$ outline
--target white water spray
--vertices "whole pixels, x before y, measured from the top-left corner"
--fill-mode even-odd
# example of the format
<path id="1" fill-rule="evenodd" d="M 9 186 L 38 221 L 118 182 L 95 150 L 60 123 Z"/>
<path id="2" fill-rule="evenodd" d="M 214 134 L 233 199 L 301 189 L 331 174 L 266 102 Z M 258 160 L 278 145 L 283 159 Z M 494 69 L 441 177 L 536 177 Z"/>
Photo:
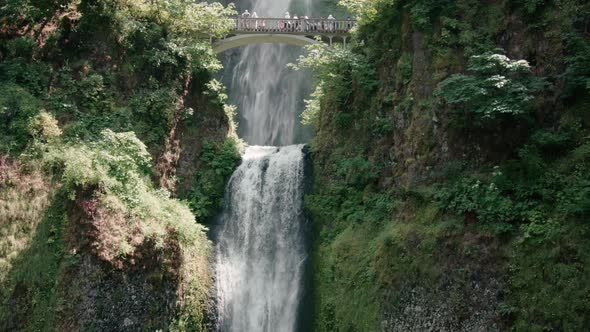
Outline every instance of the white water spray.
<path id="1" fill-rule="evenodd" d="M 235 171 L 228 184 L 226 198 L 226 207 L 221 217 L 216 241 L 216 279 L 218 294 L 218 322 L 217 327 L 219 331 L 244 331 L 287 332 L 296 330 L 298 308 L 302 292 L 302 281 L 306 256 L 302 209 L 304 165 L 302 144 L 280 148 L 252 146 L 247 149 L 241 166 Z"/>

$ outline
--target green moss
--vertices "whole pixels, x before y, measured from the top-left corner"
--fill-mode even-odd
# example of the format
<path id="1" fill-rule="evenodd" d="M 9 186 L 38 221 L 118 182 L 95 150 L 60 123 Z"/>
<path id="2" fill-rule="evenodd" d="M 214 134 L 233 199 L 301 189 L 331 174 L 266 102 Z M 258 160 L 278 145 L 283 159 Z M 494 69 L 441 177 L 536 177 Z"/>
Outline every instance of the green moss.
<path id="1" fill-rule="evenodd" d="M 315 295 L 315 308 L 319 308 L 315 318 L 314 330 L 321 331 L 353 330 L 374 331 L 378 330 L 379 315 L 378 304 L 374 299 L 378 297 L 375 282 L 373 251 L 367 240 L 375 236 L 374 232 L 365 225 L 357 225 L 353 224 L 339 233 L 332 243 L 325 241 L 314 249 L 315 271 L 314 275 Z"/>

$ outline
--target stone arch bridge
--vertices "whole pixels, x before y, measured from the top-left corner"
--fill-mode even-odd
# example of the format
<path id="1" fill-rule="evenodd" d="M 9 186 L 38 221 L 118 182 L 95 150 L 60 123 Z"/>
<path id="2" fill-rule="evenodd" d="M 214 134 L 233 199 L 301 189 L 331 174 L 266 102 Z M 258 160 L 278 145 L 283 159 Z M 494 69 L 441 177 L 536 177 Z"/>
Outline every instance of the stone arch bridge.
<path id="1" fill-rule="evenodd" d="M 229 49 L 246 45 L 260 43 L 281 43 L 298 46 L 320 43 L 317 37 L 331 46 L 333 42 L 340 41 L 346 46 L 347 39 L 350 35 L 350 31 L 356 24 L 356 20 L 350 19 L 333 19 L 317 18 L 299 19 L 277 18 L 245 18 L 240 17 L 234 18 L 235 26 L 225 38 L 217 40 L 210 39 L 215 53 L 220 53 Z"/>

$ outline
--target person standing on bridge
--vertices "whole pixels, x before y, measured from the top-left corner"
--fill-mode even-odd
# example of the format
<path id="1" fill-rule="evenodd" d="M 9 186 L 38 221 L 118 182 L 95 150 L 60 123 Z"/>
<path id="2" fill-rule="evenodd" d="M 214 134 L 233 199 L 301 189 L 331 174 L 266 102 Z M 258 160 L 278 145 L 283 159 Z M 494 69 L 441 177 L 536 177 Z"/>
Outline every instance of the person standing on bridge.
<path id="1" fill-rule="evenodd" d="M 242 23 L 242 28 L 248 29 L 249 27 L 249 23 L 247 19 L 249 18 L 250 18 L 250 14 L 248 10 L 246 10 L 242 13 L 241 17 L 246 19 Z"/>
<path id="2" fill-rule="evenodd" d="M 284 16 L 285 20 L 286 18 L 287 20 L 283 22 L 282 26 L 280 26 L 281 31 L 282 30 L 286 30 L 290 29 L 291 23 L 289 20 L 291 19 L 290 13 L 287 11 Z"/>
<path id="3" fill-rule="evenodd" d="M 328 22 L 328 30 L 330 31 L 334 31 L 335 26 L 334 22 L 330 22 L 329 24 Z M 327 19 L 332 21 L 335 20 L 335 17 L 330 14 Z"/>
<path id="4" fill-rule="evenodd" d="M 258 30 L 259 26 L 259 21 L 257 20 L 254 21 L 254 26 L 255 30 Z M 257 13 L 254 10 L 251 16 L 252 18 L 257 19 L 258 17 Z"/>
<path id="5" fill-rule="evenodd" d="M 299 17 L 295 14 L 293 17 L 293 23 L 294 27 L 293 31 L 298 31 L 299 27 Z"/>

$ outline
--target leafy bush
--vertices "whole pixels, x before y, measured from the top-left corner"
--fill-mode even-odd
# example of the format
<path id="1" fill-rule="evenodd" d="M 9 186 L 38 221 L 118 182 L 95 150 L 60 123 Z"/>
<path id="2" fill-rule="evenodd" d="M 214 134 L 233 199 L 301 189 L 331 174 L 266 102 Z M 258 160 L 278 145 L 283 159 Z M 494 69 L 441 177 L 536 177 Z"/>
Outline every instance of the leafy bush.
<path id="1" fill-rule="evenodd" d="M 363 156 L 356 156 L 356 157 L 344 159 L 337 161 L 336 175 L 344 180 L 345 183 L 358 189 L 362 189 L 372 181 L 376 180 L 378 176 L 378 172 L 375 166 Z"/>
<path id="2" fill-rule="evenodd" d="M 322 44 L 306 45 L 307 54 L 299 56 L 296 64 L 290 64 L 290 67 L 295 70 L 302 68 L 309 68 L 313 70 L 314 76 L 318 82 L 323 82 L 333 88 L 337 85 L 348 83 L 345 81 L 341 81 L 341 79 L 349 78 L 355 81 L 359 87 L 367 91 L 373 91 L 377 86 L 375 67 L 362 55 L 354 53 L 347 49 L 336 46 L 329 49 Z M 341 90 L 346 89 L 342 85 Z"/>
<path id="3" fill-rule="evenodd" d="M 29 122 L 40 110 L 41 104 L 39 100 L 33 96 L 20 86 L 13 84 L 0 84 L 0 152 L 5 153 L 17 153 L 23 150 L 28 143 L 29 137 Z"/>
<path id="4" fill-rule="evenodd" d="M 8 51 L 8 55 L 11 57 L 16 58 L 32 59 L 36 46 L 35 40 L 30 36 L 24 36 L 22 37 L 18 37 L 13 39 L 6 42 L 6 47 Z"/>
<path id="5" fill-rule="evenodd" d="M 0 76 L 4 82 L 8 82 L 18 84 L 35 96 L 41 96 L 46 93 L 52 70 L 50 66 L 45 63 L 21 58 L 12 58 L 4 61 L 0 62 Z"/>
<path id="6" fill-rule="evenodd" d="M 35 0 L 5 0 L 0 8 L 0 25 L 8 26 L 12 28 L 17 28 L 12 25 L 25 25 L 35 23 L 44 18 L 47 19 L 57 11 L 62 9 L 69 4 L 72 0 L 55 0 L 51 1 Z"/>
<path id="7" fill-rule="evenodd" d="M 155 18 L 160 25 L 167 25 L 171 27 L 174 32 L 185 35 L 198 34 L 210 35 L 216 37 L 223 37 L 233 26 L 234 22 L 229 17 L 237 14 L 233 3 L 225 7 L 219 2 L 210 3 L 204 2 L 196 2 L 188 0 L 176 0 L 149 2 L 138 0 L 127 0 L 126 4 L 131 15 L 138 16 L 146 16 Z"/>
<path id="8" fill-rule="evenodd" d="M 49 113 L 45 111 L 41 111 L 41 112 L 31 119 L 29 123 L 28 129 L 31 136 L 38 141 L 44 142 L 48 142 L 52 141 L 61 136 L 62 132 L 58 125 L 57 120 Z"/>
<path id="9" fill-rule="evenodd" d="M 410 4 L 408 4 L 410 11 L 410 17 L 412 22 L 414 26 L 417 30 L 426 30 L 430 26 L 432 17 L 431 15 L 436 6 L 437 1 L 427 0 L 421 0 L 417 1 L 414 1 Z"/>
<path id="10" fill-rule="evenodd" d="M 590 271 L 588 267 L 590 263 L 590 249 L 587 239 L 590 229 L 584 225 L 560 222 L 551 220 L 544 222 L 538 222 L 525 226 L 524 235 L 512 243 L 509 268 L 510 277 L 506 289 L 507 296 L 505 306 L 509 308 L 509 317 L 513 319 L 514 330 L 543 331 L 557 330 L 574 331 L 582 329 L 589 324 L 590 305 L 588 303 L 588 293 L 590 289 Z"/>
<path id="11" fill-rule="evenodd" d="M 469 75 L 459 74 L 453 75 L 440 83 L 436 94 L 454 107 L 453 112 L 457 114 L 472 114 L 476 120 L 475 126 L 481 126 L 488 122 L 493 122 L 501 116 L 517 117 L 531 112 L 535 95 L 543 89 L 544 85 L 543 81 L 533 75 L 527 60 L 512 60 L 501 54 L 486 53 L 482 55 L 472 56 L 469 61 L 468 70 L 473 74 Z"/>
<path id="12" fill-rule="evenodd" d="M 536 237 L 544 236 L 545 231 L 551 232 L 557 222 L 561 223 L 570 218 L 584 218 L 590 216 L 590 183 L 589 179 L 590 169 L 590 145 L 585 137 L 576 141 L 572 132 L 563 129 L 556 131 L 539 131 L 534 134 L 530 145 L 525 146 L 518 151 L 519 158 L 505 162 L 501 167 L 497 167 L 492 174 L 482 179 L 465 177 L 443 187 L 436 196 L 439 206 L 445 211 L 464 216 L 468 219 L 490 224 L 505 224 L 524 223 L 524 233 Z M 562 151 L 560 155 L 555 154 L 556 149 Z"/>
<path id="13" fill-rule="evenodd" d="M 204 143 L 200 158 L 203 164 L 195 180 L 195 184 L 192 189 L 187 195 L 187 199 L 190 207 L 194 214 L 199 218 L 205 218 L 211 216 L 213 212 L 222 207 L 222 201 L 225 189 L 225 182 L 239 164 L 241 160 L 239 149 L 240 142 L 237 139 L 229 137 L 223 144 L 214 144 L 208 141 Z"/>
<path id="14" fill-rule="evenodd" d="M 46 167 L 59 171 L 64 190 L 71 199 L 79 198 L 79 194 L 86 190 L 94 190 L 101 205 L 112 211 L 123 214 L 124 218 L 139 223 L 144 236 L 151 239 L 159 246 L 163 245 L 164 236 L 172 229 L 183 243 L 189 243 L 199 237 L 204 230 L 202 226 L 198 225 L 187 206 L 171 198 L 165 189 L 153 189 L 149 176 L 151 158 L 143 143 L 137 139 L 133 133 L 116 133 L 105 129 L 100 140 L 92 143 L 60 146 L 55 146 L 43 157 Z M 129 254 L 134 247 L 126 239 L 114 250 L 122 255 Z"/>
<path id="15" fill-rule="evenodd" d="M 309 125 L 317 127 L 319 123 L 319 119 L 321 108 L 321 102 L 320 102 L 323 97 L 323 89 L 321 85 L 322 84 L 318 84 L 315 89 L 313 93 L 310 94 L 311 98 L 304 100 L 305 108 L 301 115 L 301 123 L 305 125 Z"/>
<path id="16" fill-rule="evenodd" d="M 566 86 L 565 94 L 569 97 L 573 97 L 577 91 L 585 91 L 586 93 L 590 93 L 590 42 L 585 38 L 572 35 L 566 40 L 570 49 L 574 50 L 573 54 L 566 57 L 565 61 L 567 65 L 566 69 L 563 74 L 563 76 Z"/>
<path id="17" fill-rule="evenodd" d="M 465 178 L 460 180 L 451 187 L 443 190 L 437 193 L 437 199 L 443 209 L 459 215 L 463 215 L 468 220 L 486 223 L 510 223 L 514 221 L 518 218 L 518 213 L 512 201 L 502 193 L 494 182 L 486 183 L 476 179 Z"/>
<path id="18" fill-rule="evenodd" d="M 338 47 L 327 48 L 320 44 L 306 46 L 307 54 L 298 57 L 297 64 L 289 64 L 292 69 L 297 70 L 301 68 L 308 68 L 312 69 L 319 90 L 316 89 L 316 93 L 312 94 L 312 99 L 307 101 L 306 104 L 312 106 L 320 101 L 321 104 L 321 98 L 334 101 L 336 105 L 345 108 L 350 104 L 350 100 L 354 90 L 353 87 L 357 87 L 367 93 L 374 91 L 377 86 L 377 80 L 374 66 L 362 55 L 351 52 L 350 50 Z M 313 111 L 312 107 L 309 111 Z"/>

